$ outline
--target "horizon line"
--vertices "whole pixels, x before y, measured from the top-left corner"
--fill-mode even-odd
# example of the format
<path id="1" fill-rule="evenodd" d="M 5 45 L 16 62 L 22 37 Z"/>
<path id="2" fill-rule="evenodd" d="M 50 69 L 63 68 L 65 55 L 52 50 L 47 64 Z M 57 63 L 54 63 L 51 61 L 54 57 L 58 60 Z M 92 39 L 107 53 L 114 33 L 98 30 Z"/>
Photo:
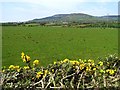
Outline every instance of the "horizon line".
<path id="1" fill-rule="evenodd" d="M 37 19 L 41 19 L 53 16 L 57 15 L 61 15 L 62 13 L 57 13 L 59 14 L 55 14 L 43 17 L 39 18 L 35 18 L 31 19 L 33 18 L 27 20 L 21 21 L 0 21 L 0 23 L 16 23 L 27 22 L 31 20 Z M 63 15 L 65 14 L 69 14 L 67 15 L 72 14 L 83 14 L 92 16 L 97 17 L 110 16 L 119 16 L 119 14 L 111 14 L 107 13 L 106 15 L 92 15 L 85 13 L 80 13 L 74 12 L 76 13 L 72 12 L 74 13 L 63 13 Z"/>

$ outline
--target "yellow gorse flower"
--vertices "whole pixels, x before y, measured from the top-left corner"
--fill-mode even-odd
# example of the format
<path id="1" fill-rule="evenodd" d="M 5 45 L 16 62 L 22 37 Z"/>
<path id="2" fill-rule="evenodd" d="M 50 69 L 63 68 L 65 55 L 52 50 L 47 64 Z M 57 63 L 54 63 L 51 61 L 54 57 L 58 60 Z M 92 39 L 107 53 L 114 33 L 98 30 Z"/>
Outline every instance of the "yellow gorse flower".
<path id="1" fill-rule="evenodd" d="M 88 62 L 89 67 L 90 66 L 94 66 L 95 65 L 94 60 L 89 59 Z"/>
<path id="2" fill-rule="evenodd" d="M 30 56 L 24 54 L 24 52 L 21 53 L 21 57 L 23 61 L 23 62 L 28 63 L 30 62 Z"/>
<path id="3" fill-rule="evenodd" d="M 38 78 L 39 79 L 43 73 L 40 71 L 41 72 L 37 72 L 36 78 Z"/>
<path id="4" fill-rule="evenodd" d="M 29 69 L 29 66 L 24 66 L 24 69 Z"/>
<path id="5" fill-rule="evenodd" d="M 24 57 L 23 62 L 26 62 L 26 59 Z"/>
<path id="6" fill-rule="evenodd" d="M 103 66 L 103 62 L 101 60 L 98 64 L 101 66 Z"/>
<path id="7" fill-rule="evenodd" d="M 70 63 L 74 65 L 77 64 L 75 65 L 79 65 L 79 61 L 74 60 L 72 61 L 71 59 Z"/>
<path id="8" fill-rule="evenodd" d="M 39 60 L 34 60 L 33 63 L 34 66 L 39 64 Z"/>
<path id="9" fill-rule="evenodd" d="M 53 63 L 56 64 L 56 62 Z"/>
<path id="10" fill-rule="evenodd" d="M 95 64 L 96 63 L 91 63 L 91 66 L 94 66 Z"/>
<path id="11" fill-rule="evenodd" d="M 54 72 L 54 69 L 52 69 L 52 72 Z"/>
<path id="12" fill-rule="evenodd" d="M 91 71 L 91 67 L 89 66 L 87 66 L 86 69 L 86 71 Z"/>
<path id="13" fill-rule="evenodd" d="M 68 59 L 64 59 L 63 62 L 68 62 L 70 60 Z"/>
<path id="14" fill-rule="evenodd" d="M 16 69 L 19 69 L 20 67 L 18 65 L 13 67 Z"/>
<path id="15" fill-rule="evenodd" d="M 15 66 L 14 65 L 10 65 L 9 68 L 10 69 L 12 69 L 13 70 Z"/>
<path id="16" fill-rule="evenodd" d="M 18 66 L 14 66 L 14 69 L 18 71 L 16 72 L 20 72 L 20 66 L 16 65 Z"/>
<path id="17" fill-rule="evenodd" d="M 89 59 L 88 62 L 90 63 L 94 63 L 94 60 Z"/>
<path id="18" fill-rule="evenodd" d="M 80 70 L 84 69 L 85 64 L 80 64 Z"/>
<path id="19" fill-rule="evenodd" d="M 111 75 L 113 75 L 114 74 L 116 70 L 108 69 L 105 71 Z"/>
<path id="20" fill-rule="evenodd" d="M 46 75 L 48 72 L 48 70 L 43 71 L 45 72 Z"/>
<path id="21" fill-rule="evenodd" d="M 18 71 L 16 72 L 20 72 L 20 68 L 16 70 Z"/>
<path id="22" fill-rule="evenodd" d="M 30 60 L 30 56 L 26 55 L 26 61 L 29 62 Z"/>
<path id="23" fill-rule="evenodd" d="M 111 76 L 112 75 L 114 74 L 114 70 L 110 70 L 109 72 Z"/>
<path id="24" fill-rule="evenodd" d="M 39 71 L 41 72 L 37 72 L 37 75 L 43 74 L 43 72 Z"/>
<path id="25" fill-rule="evenodd" d="M 21 54 L 21 58 L 23 59 L 25 55 L 23 51 Z"/>
<path id="26" fill-rule="evenodd" d="M 44 77 L 49 73 L 48 70 L 44 70 Z"/>
<path id="27" fill-rule="evenodd" d="M 6 70 L 2 70 L 3 74 L 5 71 Z"/>
<path id="28" fill-rule="evenodd" d="M 17 70 L 19 72 L 20 71 L 20 67 L 18 66 L 11 65 L 10 64 L 9 69 L 13 70 Z"/>
<path id="29" fill-rule="evenodd" d="M 88 60 L 83 60 L 83 62 L 86 62 Z"/>
<path id="30" fill-rule="evenodd" d="M 97 70 L 95 69 L 97 68 L 93 68 L 93 71 Z"/>

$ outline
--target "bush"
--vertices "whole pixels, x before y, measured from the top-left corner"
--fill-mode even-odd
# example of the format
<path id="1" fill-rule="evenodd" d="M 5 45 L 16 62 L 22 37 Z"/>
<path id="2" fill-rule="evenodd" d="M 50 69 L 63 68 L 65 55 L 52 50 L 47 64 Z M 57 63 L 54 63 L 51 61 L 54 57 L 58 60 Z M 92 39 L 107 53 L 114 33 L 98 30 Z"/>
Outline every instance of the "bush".
<path id="1" fill-rule="evenodd" d="M 13 88 L 15 89 L 20 88 L 25 90 L 28 89 L 32 88 L 33 89 L 39 88 L 41 89 L 46 88 L 44 89 L 51 88 L 72 88 L 76 89 L 80 88 L 84 89 L 95 88 L 116 88 L 120 89 L 119 87 L 120 85 L 120 70 L 119 63 L 120 65 L 120 60 L 119 58 L 114 56 L 115 55 L 111 55 L 104 60 L 105 61 L 100 61 L 97 63 L 96 64 L 94 60 L 80 60 L 82 59 L 76 60 L 71 60 L 67 59 L 60 61 L 54 62 L 53 64 L 49 64 L 46 68 L 41 66 L 41 67 L 38 66 L 39 62 L 39 60 L 34 60 L 31 66 L 31 60 L 29 56 L 23 53 L 22 52 L 21 57 L 24 63 L 26 63 L 26 66 L 22 67 L 15 65 L 10 65 L 9 68 L 3 67 L 1 73 L 1 85 L 3 89 Z"/>

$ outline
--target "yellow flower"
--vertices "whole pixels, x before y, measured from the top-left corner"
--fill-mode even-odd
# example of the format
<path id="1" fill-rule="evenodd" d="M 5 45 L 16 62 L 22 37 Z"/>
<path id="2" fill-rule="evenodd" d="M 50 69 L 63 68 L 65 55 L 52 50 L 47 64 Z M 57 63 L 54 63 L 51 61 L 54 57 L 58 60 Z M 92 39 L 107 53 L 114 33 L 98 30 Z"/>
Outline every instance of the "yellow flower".
<path id="1" fill-rule="evenodd" d="M 48 74 L 48 70 L 44 70 L 44 77 Z"/>
<path id="2" fill-rule="evenodd" d="M 110 70 L 109 72 L 111 76 L 112 75 L 114 74 L 114 70 Z"/>
<path id="3" fill-rule="evenodd" d="M 83 60 L 83 62 L 86 62 L 88 60 Z"/>
<path id="4" fill-rule="evenodd" d="M 96 69 L 97 68 L 93 68 L 94 72 Z"/>
<path id="5" fill-rule="evenodd" d="M 21 53 L 21 58 L 24 60 L 22 61 L 27 63 L 30 62 L 30 56 L 24 54 L 24 52 Z"/>
<path id="6" fill-rule="evenodd" d="M 30 56 L 26 55 L 26 61 L 29 62 L 30 60 Z"/>
<path id="7" fill-rule="evenodd" d="M 19 69 L 19 66 L 14 66 L 15 69 Z"/>
<path id="8" fill-rule="evenodd" d="M 37 75 L 43 74 L 41 71 L 36 73 L 38 74 Z"/>
<path id="9" fill-rule="evenodd" d="M 105 71 L 111 75 L 113 75 L 115 72 L 115 70 L 109 69 L 108 69 Z"/>
<path id="10" fill-rule="evenodd" d="M 74 60 L 69 62 L 74 65 L 76 65 L 74 64 L 79 65 L 79 61 L 76 61 Z"/>
<path id="11" fill-rule="evenodd" d="M 106 72 L 108 73 L 110 69 L 107 69 Z"/>
<path id="12" fill-rule="evenodd" d="M 91 71 L 91 67 L 87 66 L 86 69 L 86 71 Z"/>
<path id="13" fill-rule="evenodd" d="M 6 70 L 2 70 L 3 74 L 5 71 Z"/>
<path id="14" fill-rule="evenodd" d="M 37 72 L 36 78 L 38 78 L 39 79 L 43 73 L 40 71 L 41 72 Z"/>
<path id="15" fill-rule="evenodd" d="M 90 68 L 91 64 L 91 63 L 87 63 L 87 64 Z"/>
<path id="16" fill-rule="evenodd" d="M 40 79 L 38 78 L 41 77 L 41 75 L 36 75 L 36 78 Z"/>
<path id="17" fill-rule="evenodd" d="M 29 66 L 24 66 L 24 69 L 29 69 Z"/>
<path id="18" fill-rule="evenodd" d="M 90 64 L 93 66 L 96 64 L 92 63 Z"/>
<path id="19" fill-rule="evenodd" d="M 33 64 L 34 66 L 39 64 L 39 60 L 34 60 Z"/>
<path id="20" fill-rule="evenodd" d="M 17 72 L 20 72 L 20 69 L 17 69 Z"/>
<path id="21" fill-rule="evenodd" d="M 62 64 L 63 62 L 64 61 L 60 61 L 59 64 Z"/>
<path id="22" fill-rule="evenodd" d="M 79 65 L 79 61 L 75 61 L 76 64 Z"/>
<path id="23" fill-rule="evenodd" d="M 14 66 L 13 70 L 14 69 L 17 70 L 19 72 L 20 71 L 20 67 L 18 66 Z"/>
<path id="24" fill-rule="evenodd" d="M 94 60 L 90 60 L 89 58 L 88 62 L 90 63 L 94 63 Z"/>
<path id="25" fill-rule="evenodd" d="M 25 55 L 23 51 L 21 54 L 21 56 L 24 56 Z"/>
<path id="26" fill-rule="evenodd" d="M 26 62 L 26 60 L 27 59 L 23 58 L 23 62 Z M 25 56 L 24 55 L 24 57 L 25 57 Z"/>
<path id="27" fill-rule="evenodd" d="M 48 70 L 45 70 L 45 74 L 49 73 L 48 72 Z"/>
<path id="28" fill-rule="evenodd" d="M 24 53 L 23 51 L 21 54 L 21 58 L 23 59 L 25 54 Z"/>
<path id="29" fill-rule="evenodd" d="M 56 64 L 56 62 L 53 63 Z"/>
<path id="30" fill-rule="evenodd" d="M 54 69 L 52 69 L 52 72 L 54 72 Z"/>
<path id="31" fill-rule="evenodd" d="M 98 64 L 101 66 L 103 66 L 103 62 L 101 60 Z"/>
<path id="32" fill-rule="evenodd" d="M 85 64 L 80 64 L 80 70 L 84 69 Z"/>
<path id="33" fill-rule="evenodd" d="M 70 61 L 71 64 L 75 64 L 74 61 Z"/>
<path id="34" fill-rule="evenodd" d="M 68 59 L 64 59 L 63 62 L 68 62 L 70 60 Z"/>
<path id="35" fill-rule="evenodd" d="M 10 69 L 12 69 L 13 70 L 15 66 L 14 65 L 10 65 L 9 68 Z"/>

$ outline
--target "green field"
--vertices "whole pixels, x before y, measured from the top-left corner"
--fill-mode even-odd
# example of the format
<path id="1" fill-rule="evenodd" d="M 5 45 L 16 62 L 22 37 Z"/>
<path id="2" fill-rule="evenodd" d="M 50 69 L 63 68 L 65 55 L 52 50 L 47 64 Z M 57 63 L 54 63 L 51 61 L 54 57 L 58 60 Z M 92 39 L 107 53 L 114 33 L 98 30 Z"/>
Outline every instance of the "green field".
<path id="1" fill-rule="evenodd" d="M 26 54 L 30 55 L 32 60 L 37 59 L 39 59 L 41 64 L 41 65 L 46 66 L 47 64 L 57 60 L 62 60 L 66 58 L 73 59 L 80 59 L 78 58 L 85 59 L 96 59 L 99 57 L 106 57 L 106 55 L 117 53 L 118 53 L 118 31 L 117 29 L 109 28 L 105 29 L 97 28 L 78 28 L 58 27 L 38 27 L 40 26 L 32 27 L 23 27 L 17 26 L 11 27 L 13 26 L 6 26 L 8 27 L 3 27 L 2 34 L 2 60 L 2 64 L 7 66 L 11 64 L 15 64 L 23 65 L 23 63 L 20 56 L 21 56 L 21 52 L 25 52 Z"/>

